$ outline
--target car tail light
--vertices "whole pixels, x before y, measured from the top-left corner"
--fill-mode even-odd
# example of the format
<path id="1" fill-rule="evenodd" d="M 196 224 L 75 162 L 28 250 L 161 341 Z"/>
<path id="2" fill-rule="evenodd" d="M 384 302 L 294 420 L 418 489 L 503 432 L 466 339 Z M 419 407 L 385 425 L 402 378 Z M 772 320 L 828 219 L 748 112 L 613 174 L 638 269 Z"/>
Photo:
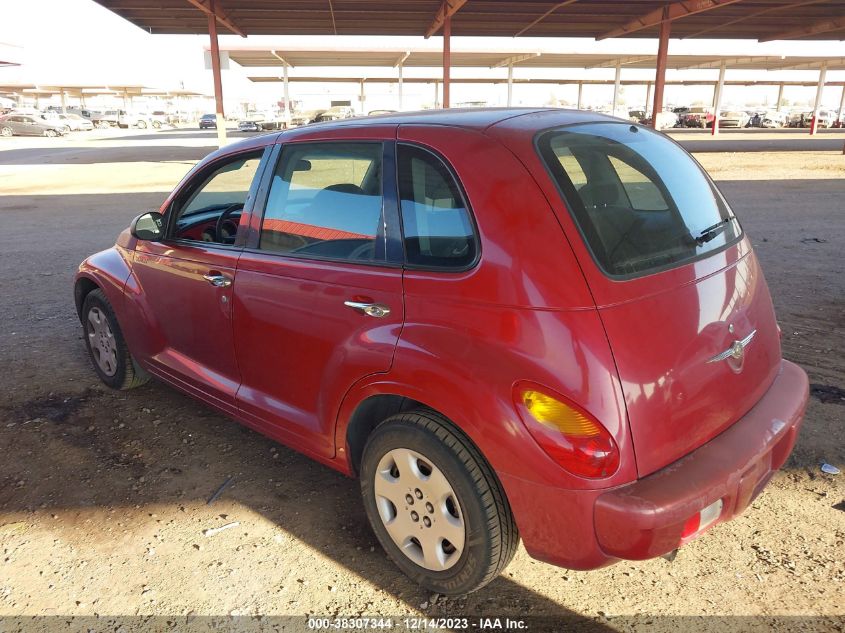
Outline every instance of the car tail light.
<path id="1" fill-rule="evenodd" d="M 681 535 L 681 540 L 686 540 L 710 527 L 718 520 L 721 514 L 724 502 L 720 499 L 693 515 L 685 522 Z"/>
<path id="2" fill-rule="evenodd" d="M 570 473 L 589 478 L 599 478 L 611 476 L 619 467 L 619 451 L 609 432 L 589 413 L 560 396 L 553 396 L 534 387 L 524 387 L 516 392 L 516 404 L 530 434 L 547 455 Z"/>

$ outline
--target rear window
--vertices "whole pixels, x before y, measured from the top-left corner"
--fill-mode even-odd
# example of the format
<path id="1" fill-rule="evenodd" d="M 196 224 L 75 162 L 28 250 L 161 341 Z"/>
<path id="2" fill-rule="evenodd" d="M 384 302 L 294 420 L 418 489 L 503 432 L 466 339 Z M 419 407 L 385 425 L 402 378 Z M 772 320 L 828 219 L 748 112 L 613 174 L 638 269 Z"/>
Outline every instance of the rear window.
<path id="1" fill-rule="evenodd" d="M 721 195 L 700 167 L 683 149 L 667 138 L 646 128 L 620 123 L 595 123 L 560 128 L 543 133 L 538 140 L 539 152 L 557 183 L 578 226 L 597 262 L 606 273 L 613 276 L 635 276 L 676 266 L 716 251 L 735 241 L 741 233 L 741 228 Z"/>

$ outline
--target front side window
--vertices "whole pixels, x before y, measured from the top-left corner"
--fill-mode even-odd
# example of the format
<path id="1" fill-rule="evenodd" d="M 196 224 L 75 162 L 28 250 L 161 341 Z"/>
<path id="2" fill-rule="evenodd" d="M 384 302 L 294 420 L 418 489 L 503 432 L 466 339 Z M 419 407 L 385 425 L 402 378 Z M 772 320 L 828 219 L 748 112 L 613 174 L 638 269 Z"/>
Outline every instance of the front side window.
<path id="1" fill-rule="evenodd" d="M 215 167 L 212 171 L 201 177 L 197 184 L 190 187 L 184 195 L 178 198 L 173 208 L 175 216 L 172 220 L 173 236 L 178 239 L 196 240 L 221 244 L 233 244 L 243 210 L 254 182 L 261 161 L 263 150 L 239 156 Z"/>
<path id="2" fill-rule="evenodd" d="M 645 128 L 619 123 L 594 123 L 565 127 L 543 133 L 537 141 L 540 153 L 568 204 L 570 210 L 597 262 L 606 273 L 616 276 L 628 276 L 652 272 L 681 264 L 721 249 L 739 238 L 741 229 L 725 201 L 705 173 L 689 155 L 669 139 Z"/>
<path id="3" fill-rule="evenodd" d="M 285 145 L 276 172 L 273 177 L 262 224 L 259 248 L 289 255 L 365 262 L 384 260 L 384 227 L 382 181 L 382 144 L 362 142 L 323 142 Z"/>
<path id="4" fill-rule="evenodd" d="M 429 152 L 414 146 L 400 145 L 398 149 L 399 183 L 400 202 L 407 264 L 426 267 L 460 269 L 470 266 L 476 259 L 477 249 L 472 222 L 462 195 L 451 173 L 440 159 Z"/>

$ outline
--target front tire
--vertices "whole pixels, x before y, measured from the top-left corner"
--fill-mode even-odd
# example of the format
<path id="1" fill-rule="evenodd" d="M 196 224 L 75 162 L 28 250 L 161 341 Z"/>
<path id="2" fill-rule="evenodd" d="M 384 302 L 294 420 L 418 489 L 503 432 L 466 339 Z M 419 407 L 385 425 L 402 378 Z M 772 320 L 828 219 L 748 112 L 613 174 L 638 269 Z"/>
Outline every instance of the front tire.
<path id="1" fill-rule="evenodd" d="M 429 590 L 446 595 L 461 595 L 480 589 L 500 574 L 514 556 L 518 542 L 518 533 L 508 502 L 493 471 L 470 441 L 444 417 L 431 410 L 422 409 L 391 416 L 373 431 L 364 450 L 361 467 L 361 486 L 365 509 L 376 536 L 390 557 L 405 574 Z"/>
<path id="2" fill-rule="evenodd" d="M 140 129 L 145 129 L 147 128 L 147 124 L 145 121 L 141 120 L 139 120 L 136 124 L 137 128 Z"/>
<path id="3" fill-rule="evenodd" d="M 57 136 L 57 132 L 55 130 L 49 129 L 44 131 L 44 136 L 49 137 L 55 137 Z"/>
<path id="4" fill-rule="evenodd" d="M 144 384 L 149 380 L 149 375 L 134 361 L 127 347 L 113 309 L 101 289 L 94 289 L 85 297 L 82 313 L 85 344 L 95 370 L 102 381 L 112 389 L 123 390 L 134 388 Z"/>

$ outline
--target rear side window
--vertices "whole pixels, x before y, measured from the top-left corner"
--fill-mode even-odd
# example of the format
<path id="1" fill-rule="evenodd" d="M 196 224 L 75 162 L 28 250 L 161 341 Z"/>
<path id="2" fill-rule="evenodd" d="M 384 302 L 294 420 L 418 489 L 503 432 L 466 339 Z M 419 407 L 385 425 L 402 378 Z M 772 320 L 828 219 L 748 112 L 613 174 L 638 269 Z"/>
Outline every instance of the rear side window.
<path id="1" fill-rule="evenodd" d="M 273 177 L 261 230 L 260 249 L 291 255 L 357 261 L 375 261 L 384 259 L 382 173 L 382 143 L 327 143 L 290 144 L 283 149 L 279 166 Z"/>
<path id="2" fill-rule="evenodd" d="M 597 262 L 606 273 L 615 276 L 640 275 L 679 265 L 719 250 L 736 240 L 741 234 L 741 229 L 725 201 L 705 173 L 685 151 L 663 136 L 645 128 L 619 123 L 595 123 L 561 128 L 544 133 L 537 139 L 540 153 L 566 200 L 574 218 Z"/>
<path id="3" fill-rule="evenodd" d="M 429 152 L 415 146 L 399 145 L 398 150 L 398 183 L 407 263 L 416 266 L 452 269 L 462 269 L 471 265 L 476 259 L 477 249 L 472 221 L 462 195 L 452 174 L 441 160 Z"/>

